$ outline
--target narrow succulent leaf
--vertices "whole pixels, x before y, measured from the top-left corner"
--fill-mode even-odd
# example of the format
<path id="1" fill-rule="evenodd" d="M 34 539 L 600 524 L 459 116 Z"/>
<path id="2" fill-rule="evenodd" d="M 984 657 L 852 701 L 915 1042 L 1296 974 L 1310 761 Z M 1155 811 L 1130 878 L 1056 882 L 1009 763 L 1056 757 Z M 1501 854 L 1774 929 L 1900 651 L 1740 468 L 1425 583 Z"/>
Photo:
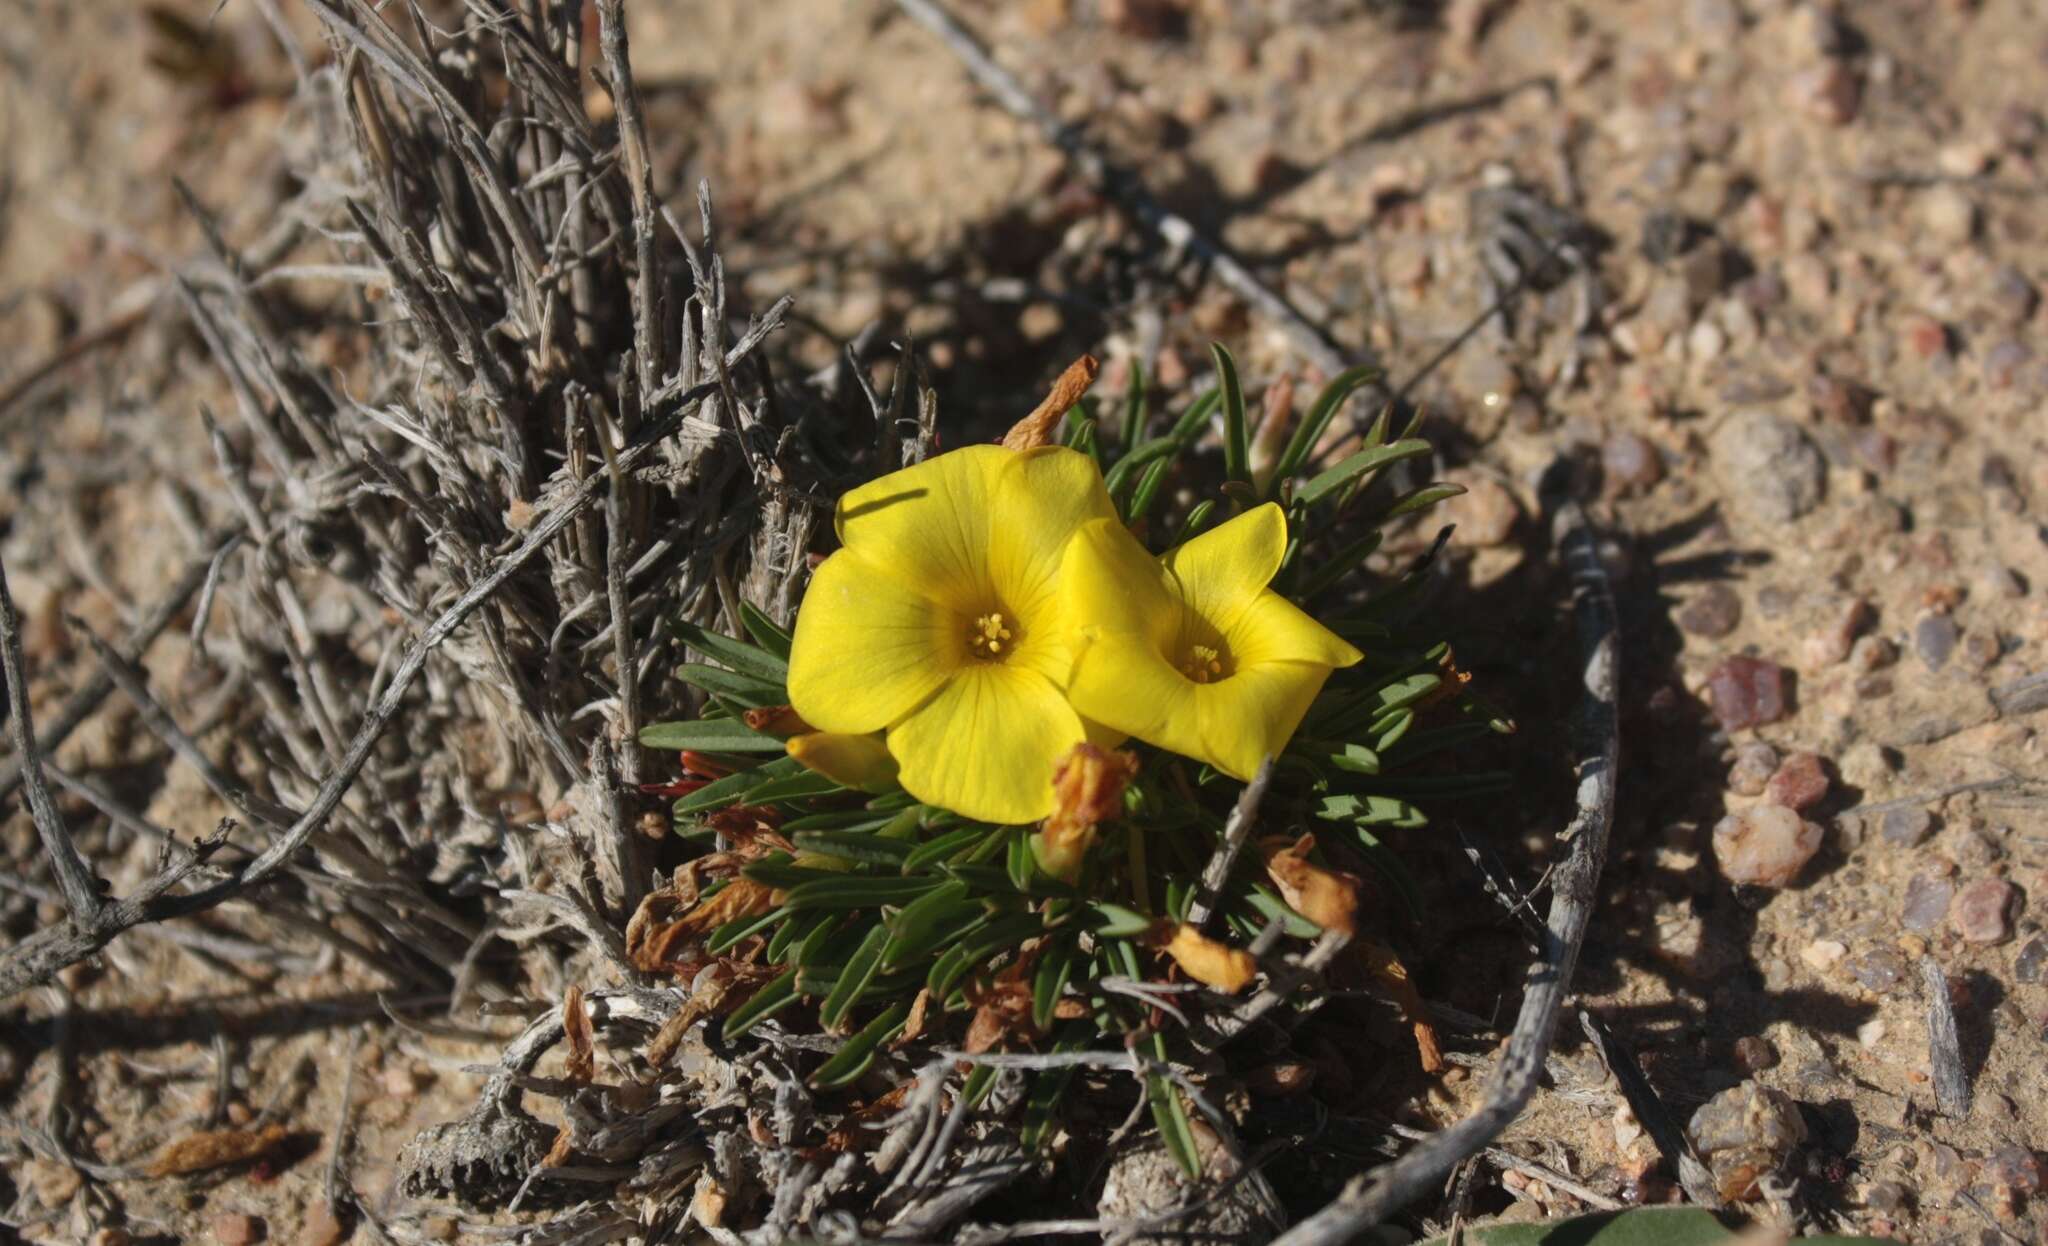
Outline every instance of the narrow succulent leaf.
<path id="1" fill-rule="evenodd" d="M 967 1077 L 962 1089 L 962 1096 L 968 1107 L 977 1107 L 987 1096 L 994 1087 L 1002 1070 L 992 1065 L 981 1065 L 974 1068 Z"/>
<path id="2" fill-rule="evenodd" d="M 1437 483 L 1421 487 L 1401 496 L 1379 517 L 1380 522 L 1385 522 L 1424 510 L 1449 498 L 1461 495 L 1467 491 L 1463 486 L 1449 483 Z"/>
<path id="3" fill-rule="evenodd" d="M 1144 933 L 1155 925 L 1155 919 L 1145 914 L 1126 907 L 1109 903 L 1097 902 L 1091 906 L 1094 929 L 1103 936 L 1121 938 L 1132 938 Z M 1171 900 L 1171 884 L 1169 884 L 1169 900 Z"/>
<path id="4" fill-rule="evenodd" d="M 894 970 L 928 955 L 960 927 L 979 915 L 980 905 L 971 899 L 968 885 L 955 879 L 942 884 L 920 896 L 895 914 L 888 924 L 891 932 L 883 953 L 883 965 Z"/>
<path id="5" fill-rule="evenodd" d="M 1388 826 L 1405 829 L 1427 825 L 1427 817 L 1412 804 L 1392 796 L 1344 793 L 1325 797 L 1317 807 L 1317 816 L 1327 821 L 1348 822 L 1361 826 Z"/>
<path id="6" fill-rule="evenodd" d="M 912 848 L 899 840 L 884 838 L 879 832 L 873 833 L 851 830 L 807 830 L 793 833 L 790 838 L 798 849 L 829 854 L 858 862 L 899 868 Z"/>
<path id="7" fill-rule="evenodd" d="M 673 810 L 678 818 L 744 801 L 752 791 L 772 781 L 807 773 L 796 759 L 784 756 L 748 770 L 735 772 L 677 800 Z"/>
<path id="8" fill-rule="evenodd" d="M 809 1081 L 812 1088 L 820 1091 L 839 1088 L 858 1079 L 872 1066 L 880 1047 L 893 1039 L 902 1029 L 907 1019 L 909 1004 L 900 1002 L 891 1006 L 856 1033 L 823 1065 L 811 1075 Z"/>
<path id="9" fill-rule="evenodd" d="M 782 627 L 752 603 L 742 599 L 739 605 L 742 625 L 757 646 L 774 658 L 782 660 L 786 665 L 793 643 L 793 634 Z"/>
<path id="10" fill-rule="evenodd" d="M 699 663 L 685 663 L 675 668 L 674 673 L 678 679 L 716 695 L 725 700 L 749 709 L 788 703 L 788 694 L 783 684 L 722 667 Z"/>
<path id="11" fill-rule="evenodd" d="M 1026 1094 L 1019 1139 L 1027 1152 L 1038 1151 L 1051 1133 L 1058 1107 L 1072 1081 L 1077 1068 L 1071 1065 L 1043 1070 L 1035 1075 Z M 1085 1049 L 1091 1035 L 1089 1026 L 1081 1022 L 1075 1022 L 1063 1028 L 1051 1049 L 1054 1054 L 1068 1054 Z"/>
<path id="12" fill-rule="evenodd" d="M 838 1030 L 844 1018 L 881 965 L 881 955 L 889 936 L 885 926 L 877 925 L 871 928 L 848 962 L 837 983 L 820 1008 L 820 1022 L 829 1030 Z"/>
<path id="13" fill-rule="evenodd" d="M 637 740 L 643 747 L 664 750 L 689 750 L 711 753 L 784 753 L 785 745 L 781 738 L 754 731 L 738 719 L 718 718 L 652 724 L 641 729 Z"/>
<path id="14" fill-rule="evenodd" d="M 1178 1090 L 1167 1076 L 1155 1074 L 1146 1078 L 1146 1089 L 1154 1120 L 1166 1150 L 1190 1180 L 1199 1180 L 1202 1170 L 1198 1144 Z M 1154 1034 L 1151 1042 L 1154 1058 L 1163 1063 L 1167 1057 L 1163 1036 Z"/>
<path id="15" fill-rule="evenodd" d="M 921 872 L 931 865 L 948 861 L 955 856 L 967 852 L 981 842 L 983 838 L 997 833 L 983 827 L 964 827 L 944 834 L 916 846 L 904 859 L 901 866 L 902 873 L 909 875 Z"/>
<path id="16" fill-rule="evenodd" d="M 1280 488 L 1305 465 L 1327 429 L 1346 401 L 1359 387 L 1377 380 L 1381 375 L 1378 369 L 1368 364 L 1348 370 L 1332 380 L 1317 397 L 1304 420 L 1295 430 L 1275 465 L 1267 496 L 1278 499 Z"/>
<path id="17" fill-rule="evenodd" d="M 1211 351 L 1217 370 L 1224 417 L 1223 443 L 1225 476 L 1229 480 L 1250 484 L 1250 437 L 1243 394 L 1234 361 L 1228 350 L 1218 343 L 1211 343 Z"/>
<path id="18" fill-rule="evenodd" d="M 670 626 L 675 636 L 690 648 L 739 673 L 779 687 L 787 681 L 788 663 L 781 657 L 757 645 L 734 639 L 684 621 L 673 621 Z"/>
<path id="19" fill-rule="evenodd" d="M 1358 451 L 1303 484 L 1294 496 L 1301 504 L 1314 505 L 1337 491 L 1351 486 L 1369 483 L 1373 476 L 1393 463 L 1429 454 L 1432 449 L 1431 443 L 1422 439 L 1410 439 Z M 1392 518 L 1396 512 L 1389 512 L 1387 518 Z"/>
<path id="20" fill-rule="evenodd" d="M 933 877 L 906 878 L 896 877 L 866 877 L 838 875 L 829 878 L 809 880 L 792 887 L 786 895 L 785 905 L 792 910 L 870 909 L 885 904 L 903 904 L 912 901 L 941 884 L 943 880 Z"/>
<path id="21" fill-rule="evenodd" d="M 1072 973 L 1077 957 L 1077 948 L 1073 939 L 1055 937 L 1037 964 L 1033 984 L 1033 1024 L 1039 1031 L 1050 1029 L 1054 1011 Z"/>
<path id="22" fill-rule="evenodd" d="M 720 1033 L 723 1041 L 730 1042 L 743 1036 L 762 1021 L 796 1002 L 796 971 L 792 969 L 785 972 L 765 985 L 743 1004 L 722 1020 Z"/>
<path id="23" fill-rule="evenodd" d="M 705 952 L 715 955 L 721 954 L 748 938 L 787 918 L 789 914 L 785 909 L 777 908 L 765 914 L 749 917 L 738 918 L 724 924 L 714 931 L 705 944 Z"/>

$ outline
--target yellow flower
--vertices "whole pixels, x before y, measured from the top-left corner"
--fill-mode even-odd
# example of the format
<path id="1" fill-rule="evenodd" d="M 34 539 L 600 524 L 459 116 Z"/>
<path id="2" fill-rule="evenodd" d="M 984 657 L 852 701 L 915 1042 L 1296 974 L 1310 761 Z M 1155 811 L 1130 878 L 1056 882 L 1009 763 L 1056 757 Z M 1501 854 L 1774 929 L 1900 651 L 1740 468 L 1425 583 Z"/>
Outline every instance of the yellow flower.
<path id="1" fill-rule="evenodd" d="M 847 787 L 868 792 L 879 792 L 889 789 L 897 780 L 898 766 L 881 739 L 875 735 L 811 732 L 790 737 L 786 742 L 786 752 L 807 768 Z"/>
<path id="2" fill-rule="evenodd" d="M 852 490 L 838 503 L 837 528 L 843 547 L 819 566 L 799 612 L 790 659 L 789 688 L 794 709 L 820 733 L 883 733 L 903 788 L 918 799 L 980 820 L 1009 823 L 1035 822 L 1053 810 L 1056 765 L 1087 733 L 1063 691 L 1073 662 L 1072 637 L 1060 591 L 1060 565 L 1072 536 L 1083 523 L 1115 516 L 1095 463 L 1079 452 L 1052 446 L 1018 452 L 998 446 L 973 446 L 943 455 Z"/>
<path id="3" fill-rule="evenodd" d="M 1096 521 L 1083 526 L 1067 556 L 1064 578 L 1068 602 L 1084 637 L 1068 690 L 1074 707 L 1089 718 L 1163 748 L 1199 759 L 1239 779 L 1248 779 L 1286 745 L 1333 668 L 1359 662 L 1360 652 L 1267 587 L 1285 552 L 1287 537 L 1282 509 L 1270 502 L 1202 534 L 1155 561 L 1119 523 Z"/>

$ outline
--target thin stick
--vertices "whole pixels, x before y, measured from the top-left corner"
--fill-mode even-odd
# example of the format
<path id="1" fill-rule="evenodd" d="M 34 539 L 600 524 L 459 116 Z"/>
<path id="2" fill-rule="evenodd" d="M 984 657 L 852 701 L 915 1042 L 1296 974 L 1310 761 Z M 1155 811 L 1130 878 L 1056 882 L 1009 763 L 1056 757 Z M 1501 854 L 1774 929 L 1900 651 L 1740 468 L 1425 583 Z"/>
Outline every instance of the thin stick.
<path id="1" fill-rule="evenodd" d="M 189 564 L 173 585 L 134 626 L 117 650 L 127 662 L 135 663 L 206 582 L 216 554 L 211 552 Z M 101 671 L 75 692 L 44 728 L 38 738 L 46 751 L 59 748 L 76 728 L 90 716 L 113 689 L 113 681 Z M 22 758 L 18 754 L 0 764 L 0 799 L 12 793 L 22 780 Z M 241 539 L 239 526 L 217 529 L 208 539 L 208 545 L 216 547 Z"/>
<path id="2" fill-rule="evenodd" d="M 1491 1143 L 1519 1114 L 1535 1093 L 1590 920 L 1613 817 L 1618 746 L 1618 622 L 1609 584 L 1590 526 L 1578 504 L 1566 501 L 1559 505 L 1563 556 L 1575 589 L 1574 611 L 1582 658 L 1583 694 L 1571 725 L 1578 758 L 1577 812 L 1560 838 L 1568 845 L 1565 859 L 1556 871 L 1540 961 L 1532 967 L 1515 1027 L 1484 1101 L 1472 1115 L 1439 1132 L 1388 1165 L 1353 1178 L 1338 1198 L 1276 1240 L 1275 1246 L 1329 1246 L 1349 1240 L 1439 1184 L 1459 1164 Z"/>
<path id="3" fill-rule="evenodd" d="M 0 665 L 4 670 L 14 741 L 32 816 L 75 926 L 83 928 L 94 925 L 102 906 L 95 874 L 82 858 L 49 794 L 34 731 L 19 633 L 19 617 L 7 584 L 4 562 L 0 562 Z"/>
<path id="4" fill-rule="evenodd" d="M 1711 1173 L 1644 1074 L 1632 1051 L 1585 1009 L 1578 1010 L 1580 1025 L 1599 1053 L 1604 1066 L 1612 1073 L 1632 1113 L 1650 1136 L 1653 1143 L 1676 1175 L 1688 1197 L 1701 1206 L 1718 1210 L 1723 1204 Z"/>
<path id="5" fill-rule="evenodd" d="M 306 811 L 262 854 L 231 872 L 228 878 L 190 894 L 169 894 L 190 871 L 176 867 L 158 874 L 127 899 L 100 907 L 97 920 L 41 930 L 0 954 L 0 1000 L 48 979 L 59 970 L 94 953 L 132 926 L 210 909 L 245 888 L 262 883 L 282 869 L 331 816 L 365 764 L 432 652 L 511 577 L 522 569 L 609 485 L 608 475 L 594 472 L 574 493 L 556 503 L 530 531 L 523 542 L 436 619 L 406 650 L 382 698 L 370 708 L 343 756 L 322 784 Z M 634 469 L 681 422 L 686 411 L 719 388 L 714 382 L 697 388 L 621 456 L 622 465 Z"/>
<path id="6" fill-rule="evenodd" d="M 1971 1089 L 1961 1058 L 1956 1019 L 1945 976 L 1939 964 L 1931 957 L 1922 956 L 1920 969 L 1927 1000 L 1927 1026 L 1936 1100 L 1939 1111 L 1952 1119 L 1961 1120 L 1969 1116 Z"/>
<path id="7" fill-rule="evenodd" d="M 10 409 L 27 396 L 47 378 L 93 351 L 119 342 L 147 317 L 151 309 L 149 304 L 115 317 L 101 325 L 68 341 L 44 360 L 30 368 L 0 391 L 0 420 L 4 420 Z"/>
<path id="8" fill-rule="evenodd" d="M 1205 926 L 1213 917 L 1215 903 L 1219 900 L 1238 857 L 1257 819 L 1257 814 L 1274 774 L 1276 759 L 1269 757 L 1260 767 L 1239 797 L 1226 824 L 1222 839 L 1205 866 L 1196 894 L 1189 908 L 1186 922 L 1198 928 Z"/>
<path id="9" fill-rule="evenodd" d="M 1199 258 L 1225 284 L 1284 332 L 1298 351 L 1327 376 L 1335 377 L 1351 366 L 1341 350 L 1286 299 L 1268 287 L 1224 247 L 1201 234 L 1188 220 L 1165 209 L 1130 172 L 1114 165 L 1029 93 L 1016 77 L 998 65 L 978 38 L 936 0 L 897 0 L 900 8 L 939 38 L 960 59 L 968 71 L 1011 115 L 1034 126 L 1091 182 L 1120 201 L 1145 226 L 1155 232 L 1171 246 Z M 1358 352 L 1356 362 L 1373 362 L 1370 352 Z"/>

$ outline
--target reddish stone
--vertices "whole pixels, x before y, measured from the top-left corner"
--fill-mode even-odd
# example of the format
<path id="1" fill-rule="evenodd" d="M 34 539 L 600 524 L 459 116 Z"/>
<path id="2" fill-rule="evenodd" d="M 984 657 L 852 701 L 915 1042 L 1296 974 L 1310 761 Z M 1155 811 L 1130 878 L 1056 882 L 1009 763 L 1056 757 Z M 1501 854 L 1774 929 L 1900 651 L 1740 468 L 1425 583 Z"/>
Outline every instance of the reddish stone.
<path id="1" fill-rule="evenodd" d="M 1769 724 L 1786 717 L 1788 705 L 1785 670 L 1774 663 L 1749 656 L 1735 656 L 1725 660 L 1709 674 L 1707 685 L 1713 711 L 1723 730 L 1732 731 Z"/>
<path id="2" fill-rule="evenodd" d="M 2000 879 L 1981 879 L 1964 886 L 1955 896 L 1947 912 L 1950 924 L 1967 943 L 1994 944 L 2009 938 L 2011 933 L 2011 913 L 2017 893 L 2010 883 Z"/>
<path id="3" fill-rule="evenodd" d="M 1768 800 L 1796 811 L 1805 811 L 1825 797 L 1829 789 L 1829 781 L 1820 758 L 1812 752 L 1793 753 L 1780 765 L 1767 784 L 1765 794 Z"/>

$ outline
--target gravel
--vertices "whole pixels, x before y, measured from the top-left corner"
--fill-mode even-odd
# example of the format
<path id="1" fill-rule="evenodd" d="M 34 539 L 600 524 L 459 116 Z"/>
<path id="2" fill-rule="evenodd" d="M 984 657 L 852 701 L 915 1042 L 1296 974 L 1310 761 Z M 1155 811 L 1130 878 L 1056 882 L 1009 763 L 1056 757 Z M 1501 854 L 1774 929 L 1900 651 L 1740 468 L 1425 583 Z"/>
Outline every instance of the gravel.
<path id="1" fill-rule="evenodd" d="M 2014 979 L 2021 984 L 2036 985 L 2048 978 L 2048 934 L 2035 933 L 2021 946 L 2014 959 Z"/>
<path id="2" fill-rule="evenodd" d="M 1710 584 L 1677 611 L 1675 620 L 1679 628 L 1687 633 L 1711 639 L 1725 636 L 1733 631 L 1741 619 L 1742 603 L 1737 593 L 1725 583 L 1715 582 Z"/>
<path id="3" fill-rule="evenodd" d="M 1714 714 L 1724 730 L 1733 731 L 1774 723 L 1787 716 L 1789 699 L 1785 669 L 1775 663 L 1746 655 L 1740 655 L 1723 660 L 1708 676 L 1707 689 Z"/>
<path id="4" fill-rule="evenodd" d="M 1934 834 L 1935 825 L 1933 817 L 1924 807 L 1907 806 L 1886 810 L 1881 821 L 1881 834 L 1888 843 L 1903 847 L 1915 847 L 1927 841 Z"/>
<path id="5" fill-rule="evenodd" d="M 1749 1080 L 1708 1100 L 1694 1113 L 1688 1129 L 1698 1149 L 1706 1157 L 1722 1198 L 1744 1202 L 1757 1196 L 1758 1180 L 1782 1168 L 1807 1138 L 1807 1128 L 1797 1104 L 1782 1092 Z"/>
<path id="6" fill-rule="evenodd" d="M 1714 828 L 1712 840 L 1717 865 L 1722 875 L 1733 883 L 1781 888 L 1792 882 L 1817 852 L 1825 835 L 1820 825 L 1803 819 L 1795 811 L 1782 806 L 1765 804 L 1726 816 Z"/>
<path id="7" fill-rule="evenodd" d="M 1811 512 L 1822 501 L 1826 469 L 1823 456 L 1798 426 L 1784 419 L 1759 410 L 1744 410 L 1730 417 L 1714 434 L 1711 446 L 1714 463 L 1736 509 L 1752 519 L 1767 524 L 1788 522 Z"/>
<path id="8" fill-rule="evenodd" d="M 2011 919 L 2017 896 L 2016 889 L 2003 879 L 1980 879 L 1968 884 L 1955 894 L 1947 912 L 1950 925 L 1965 942 L 1984 945 L 2001 943 L 2011 937 Z"/>
<path id="9" fill-rule="evenodd" d="M 1829 790 L 1829 782 L 1821 757 L 1811 752 L 1799 752 L 1786 758 L 1766 785 L 1765 796 L 1771 802 L 1802 813 L 1824 799 Z"/>
<path id="10" fill-rule="evenodd" d="M 1769 744 L 1761 741 L 1752 741 L 1739 748 L 1728 775 L 1728 786 L 1730 791 L 1742 796 L 1753 797 L 1761 795 L 1780 765 L 1778 752 Z"/>
<path id="11" fill-rule="evenodd" d="M 1959 637 L 1959 631 L 1953 618 L 1945 614 L 1929 613 L 1922 616 L 1916 621 L 1913 631 L 1914 648 L 1921 661 L 1930 671 L 1940 669 L 1950 658 Z"/>
<path id="12" fill-rule="evenodd" d="M 1954 886 L 1948 879 L 1926 875 L 1915 875 L 1907 885 L 1901 912 L 1901 922 L 1910 931 L 1925 932 L 1937 928 L 1946 917 L 1954 892 Z"/>

